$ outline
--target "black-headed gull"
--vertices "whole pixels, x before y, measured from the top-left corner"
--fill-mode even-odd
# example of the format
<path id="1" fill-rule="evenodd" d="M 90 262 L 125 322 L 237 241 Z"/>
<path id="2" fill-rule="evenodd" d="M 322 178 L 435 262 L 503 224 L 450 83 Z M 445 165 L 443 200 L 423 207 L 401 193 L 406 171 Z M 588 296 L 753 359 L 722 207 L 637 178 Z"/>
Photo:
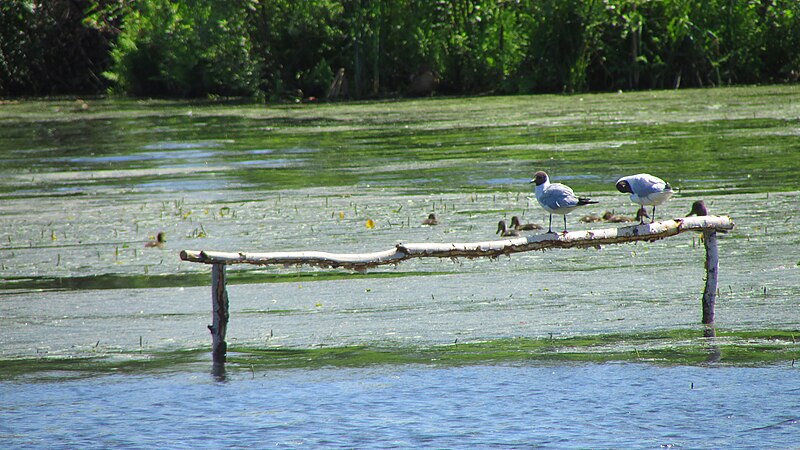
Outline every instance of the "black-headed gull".
<path id="1" fill-rule="evenodd" d="M 696 216 L 704 216 L 708 215 L 708 210 L 703 200 L 696 200 L 692 205 L 690 213 L 686 216 L 698 215 Z"/>
<path id="2" fill-rule="evenodd" d="M 632 202 L 637 203 L 643 206 L 652 204 L 653 208 L 651 223 L 655 221 L 655 212 L 656 206 L 664 203 L 674 194 L 670 184 L 659 178 L 645 173 L 620 178 L 616 183 L 616 187 L 619 192 L 626 193 L 630 193 L 630 198 Z M 643 217 L 640 217 L 640 223 L 643 223 Z"/>
<path id="3" fill-rule="evenodd" d="M 514 229 L 508 229 L 505 221 L 500 219 L 496 233 L 503 237 L 508 237 L 519 236 L 519 232 Z"/>
<path id="4" fill-rule="evenodd" d="M 519 231 L 524 230 L 538 230 L 543 228 L 539 224 L 530 223 L 522 224 L 518 216 L 512 216 L 511 221 L 511 228 Z"/>
<path id="5" fill-rule="evenodd" d="M 535 183 L 535 194 L 539 203 L 550 215 L 548 233 L 552 233 L 552 215 L 556 214 L 564 216 L 564 233 L 567 233 L 567 224 L 566 215 L 571 212 L 579 206 L 599 203 L 586 198 L 576 196 L 571 188 L 561 183 L 550 183 L 548 175 L 542 171 L 537 171 L 530 183 Z"/>

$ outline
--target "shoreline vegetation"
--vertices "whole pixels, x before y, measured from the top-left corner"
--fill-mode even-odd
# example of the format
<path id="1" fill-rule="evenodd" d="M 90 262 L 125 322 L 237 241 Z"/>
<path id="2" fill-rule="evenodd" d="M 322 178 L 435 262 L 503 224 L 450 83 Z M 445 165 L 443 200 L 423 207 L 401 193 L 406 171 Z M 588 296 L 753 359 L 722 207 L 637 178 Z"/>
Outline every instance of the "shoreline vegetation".
<path id="1" fill-rule="evenodd" d="M 0 4 L 0 98 L 117 95 L 136 97 L 214 99 L 236 97 L 272 102 L 378 99 L 410 96 L 604 92 L 797 82 L 800 77 L 800 3 L 792 0 L 762 0 L 747 2 L 680 0 L 645 2 L 633 0 L 524 0 L 514 1 L 490 0 L 422 2 L 416 0 L 356 2 L 341 0 L 258 0 L 172 2 L 167 0 L 124 2 L 108 0 L 49 1 L 9 0 Z"/>

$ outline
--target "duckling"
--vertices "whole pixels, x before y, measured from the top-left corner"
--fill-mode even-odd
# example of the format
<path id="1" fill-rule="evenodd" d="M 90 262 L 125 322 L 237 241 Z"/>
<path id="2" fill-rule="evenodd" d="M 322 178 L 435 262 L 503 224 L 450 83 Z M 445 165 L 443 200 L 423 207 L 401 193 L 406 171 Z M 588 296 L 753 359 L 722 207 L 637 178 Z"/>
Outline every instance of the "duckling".
<path id="1" fill-rule="evenodd" d="M 145 247 L 147 247 L 164 248 L 166 241 L 165 232 L 162 231 L 157 233 L 156 240 L 145 243 Z"/>
<path id="2" fill-rule="evenodd" d="M 537 224 L 531 223 L 522 224 L 518 216 L 513 216 L 511 219 L 511 228 L 517 230 L 539 230 L 543 227 Z"/>
<path id="3" fill-rule="evenodd" d="M 608 222 L 617 223 L 638 221 L 642 224 L 645 217 L 649 218 L 650 217 L 645 208 L 642 205 L 637 211 L 636 216 L 632 217 L 621 215 L 615 215 L 612 211 L 608 211 L 603 215 L 603 219 Z"/>
<path id="4" fill-rule="evenodd" d="M 593 223 L 600 222 L 604 219 L 605 215 L 605 213 L 602 217 L 594 214 L 590 214 L 582 217 L 579 220 L 584 223 Z"/>
<path id="5" fill-rule="evenodd" d="M 432 214 L 429 214 L 427 219 L 425 219 L 422 223 L 422 225 L 438 225 L 439 223 L 434 213 L 430 213 Z"/>
<path id="6" fill-rule="evenodd" d="M 498 224 L 498 228 L 496 233 L 503 237 L 508 237 L 519 236 L 519 232 L 515 229 L 508 229 L 505 220 L 500 220 Z"/>
<path id="7" fill-rule="evenodd" d="M 704 216 L 708 215 L 708 210 L 703 200 L 696 200 L 692 205 L 691 211 L 687 216 L 697 215 L 698 216 Z"/>

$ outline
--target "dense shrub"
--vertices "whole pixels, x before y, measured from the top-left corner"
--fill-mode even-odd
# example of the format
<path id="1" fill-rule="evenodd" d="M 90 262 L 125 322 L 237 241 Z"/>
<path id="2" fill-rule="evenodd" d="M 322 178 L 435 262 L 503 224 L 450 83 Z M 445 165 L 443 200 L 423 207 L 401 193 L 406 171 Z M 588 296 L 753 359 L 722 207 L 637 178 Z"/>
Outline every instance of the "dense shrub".
<path id="1" fill-rule="evenodd" d="M 448 94 L 561 92 L 694 87 L 749 83 L 796 81 L 800 75 L 800 2 L 793 0 L 438 0 L 148 0 L 6 0 L 0 4 L 0 95 L 102 92 L 109 82 L 121 93 L 140 96 L 265 96 L 276 99 L 324 96 L 337 73 L 344 73 L 341 95 L 351 98 L 428 93 L 431 87 Z"/>
<path id="2" fill-rule="evenodd" d="M 110 23 L 101 24 L 86 21 L 87 12 L 94 7 L 106 8 L 105 2 L 85 0 L 36 0 L 1 0 L 0 5 L 0 95 L 7 96 L 77 94 L 95 93 L 104 90 L 109 83 L 100 74 L 110 65 L 109 50 L 110 42 L 116 34 Z"/>

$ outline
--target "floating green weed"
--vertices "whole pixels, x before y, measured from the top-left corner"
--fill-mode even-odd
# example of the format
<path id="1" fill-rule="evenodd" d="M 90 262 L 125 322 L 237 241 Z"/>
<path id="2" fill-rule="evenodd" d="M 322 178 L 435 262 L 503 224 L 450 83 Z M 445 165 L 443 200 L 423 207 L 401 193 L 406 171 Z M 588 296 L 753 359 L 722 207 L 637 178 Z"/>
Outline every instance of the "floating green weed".
<path id="1" fill-rule="evenodd" d="M 9 277 L 0 279 L 0 290 L 12 290 L 16 292 L 28 290 L 73 290 L 106 289 L 157 288 L 173 287 L 210 286 L 210 273 L 195 272 L 163 275 L 141 275 L 105 274 L 93 276 L 51 277 Z M 322 281 L 369 278 L 393 278 L 449 274 L 453 272 L 370 272 L 363 274 L 329 270 L 313 272 L 268 273 L 252 270 L 229 270 L 227 281 L 228 285 L 291 282 Z"/>
<path id="2" fill-rule="evenodd" d="M 447 365 L 528 362 L 532 361 L 633 362 L 647 362 L 669 364 L 700 364 L 715 363 L 738 364 L 759 364 L 800 359 L 800 347 L 795 340 L 795 336 L 800 336 L 800 331 L 769 330 L 755 331 L 720 332 L 716 338 L 705 338 L 702 330 L 676 330 L 650 333 L 596 335 L 565 338 L 514 338 L 471 343 L 458 343 L 422 348 L 360 346 L 304 349 L 237 348 L 228 360 L 233 365 L 250 366 L 264 370 L 280 368 L 356 367 L 380 364 L 428 364 Z"/>
<path id="3" fill-rule="evenodd" d="M 687 329 L 644 333 L 595 335 L 560 338 L 514 338 L 421 347 L 367 345 L 311 348 L 267 348 L 230 346 L 226 367 L 230 371 L 336 368 L 418 364 L 443 366 L 475 364 L 522 364 L 548 362 L 585 362 L 589 363 L 628 362 L 677 365 L 706 365 L 710 364 L 757 365 L 783 363 L 792 366 L 800 359 L 799 330 L 718 331 L 716 338 L 705 337 L 702 329 Z M 24 376 L 52 379 L 68 379 L 117 373 L 148 373 L 162 371 L 178 371 L 204 364 L 211 366 L 209 349 L 185 350 L 129 354 L 117 353 L 86 357 L 57 358 L 49 357 L 0 360 L 0 379 L 12 379 Z"/>

